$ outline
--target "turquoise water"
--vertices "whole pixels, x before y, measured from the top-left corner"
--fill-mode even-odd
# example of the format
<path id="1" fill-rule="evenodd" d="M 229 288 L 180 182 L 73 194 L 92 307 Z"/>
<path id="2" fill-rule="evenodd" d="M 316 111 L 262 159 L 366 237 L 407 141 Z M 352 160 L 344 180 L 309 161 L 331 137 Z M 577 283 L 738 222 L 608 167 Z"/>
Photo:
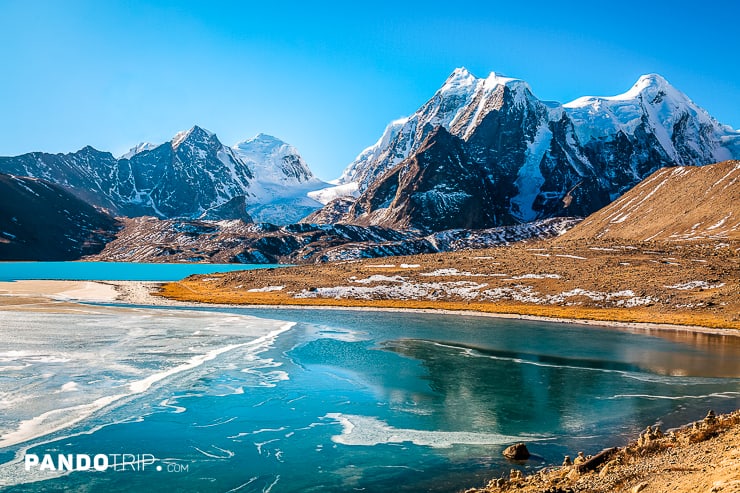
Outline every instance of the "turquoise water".
<path id="1" fill-rule="evenodd" d="M 0 281 L 10 281 L 26 279 L 63 280 L 117 280 L 140 281 L 173 281 L 182 279 L 190 275 L 276 267 L 275 265 L 231 264 L 200 264 L 196 263 L 156 264 L 121 262 L 0 262 Z"/>
<path id="2" fill-rule="evenodd" d="M 635 333 L 595 327 L 463 316 L 326 310 L 166 309 L 91 305 L 75 314 L 0 312 L 0 487 L 12 492 L 69 491 L 301 492 L 306 491 L 454 491 L 481 484 L 513 468 L 534 469 L 584 450 L 588 454 L 632 438 L 648 424 L 659 423 L 665 428 L 701 418 L 711 408 L 718 412 L 740 407 L 740 339 L 732 337 L 655 332 Z M 148 468 L 74 472 L 59 477 L 54 471 L 24 470 L 25 455 L 64 454 L 136 454 L 156 459 Z M 509 463 L 500 456 L 504 447 L 524 440 L 536 458 L 523 464 Z"/>

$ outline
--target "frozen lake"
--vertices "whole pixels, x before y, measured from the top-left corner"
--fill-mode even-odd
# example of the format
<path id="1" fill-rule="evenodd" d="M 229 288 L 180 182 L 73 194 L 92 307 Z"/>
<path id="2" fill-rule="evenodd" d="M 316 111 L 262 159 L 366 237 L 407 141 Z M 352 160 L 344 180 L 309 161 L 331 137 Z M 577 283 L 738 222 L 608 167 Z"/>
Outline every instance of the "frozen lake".
<path id="1" fill-rule="evenodd" d="M 544 461 L 561 462 L 563 454 L 593 453 L 632 437 L 648 424 L 659 423 L 665 428 L 702 417 L 710 407 L 717 412 L 740 408 L 740 340 L 732 337 L 661 332 L 641 334 L 596 327 L 446 315 L 323 310 L 227 309 L 190 310 L 165 308 L 81 305 L 78 313 L 40 313 L 0 311 L 0 486 L 14 492 L 71 490 L 102 491 L 449 491 L 477 485 L 514 467 L 501 457 L 501 450 L 515 441 L 524 441 L 538 458 L 521 467 L 539 467 Z M 150 467 L 119 470 L 60 472 L 23 467 L 25 455 L 126 454 L 156 458 Z"/>

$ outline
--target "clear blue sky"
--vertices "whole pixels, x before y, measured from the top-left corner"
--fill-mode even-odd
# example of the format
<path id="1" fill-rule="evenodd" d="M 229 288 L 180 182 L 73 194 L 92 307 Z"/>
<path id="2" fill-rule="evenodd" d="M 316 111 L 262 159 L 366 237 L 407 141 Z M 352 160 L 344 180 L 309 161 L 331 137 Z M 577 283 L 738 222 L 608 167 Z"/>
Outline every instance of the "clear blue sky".
<path id="1" fill-rule="evenodd" d="M 332 180 L 363 149 L 376 141 L 389 121 L 411 113 L 428 99 L 455 67 L 464 66 L 482 78 L 492 71 L 527 80 L 539 98 L 566 102 L 582 95 L 613 95 L 626 91 L 642 73 L 658 72 L 722 122 L 740 129 L 740 58 L 737 34 L 740 4 L 737 0 L 691 1 L 554 2 L 550 1 L 341 2 L 219 1 L 71 1 L 0 0 L 0 155 L 14 155 L 30 151 L 69 152 L 88 144 L 118 155 L 142 140 L 160 144 L 195 123 L 215 132 L 228 146 L 264 131 L 295 145 L 318 176 Z"/>

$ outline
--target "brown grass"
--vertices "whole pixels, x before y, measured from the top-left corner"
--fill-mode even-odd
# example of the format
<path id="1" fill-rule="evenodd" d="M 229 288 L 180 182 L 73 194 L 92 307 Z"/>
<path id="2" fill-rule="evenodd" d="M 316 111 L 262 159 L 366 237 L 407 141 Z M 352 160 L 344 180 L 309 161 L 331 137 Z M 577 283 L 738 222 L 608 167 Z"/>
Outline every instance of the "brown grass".
<path id="1" fill-rule="evenodd" d="M 704 246 L 648 244 L 630 245 L 618 244 L 556 244 L 542 243 L 468 252 L 390 258 L 198 276 L 164 286 L 160 295 L 171 299 L 193 302 L 259 305 L 316 306 L 409 309 L 434 309 L 611 322 L 648 323 L 740 329 L 740 260 L 734 246 L 718 248 Z M 553 295 L 578 288 L 603 293 L 632 290 L 639 296 L 650 297 L 658 301 L 637 307 L 617 307 L 612 303 L 595 301 L 583 296 L 572 296 L 562 303 L 532 303 L 509 299 L 493 301 L 463 299 L 453 295 L 436 298 L 396 299 L 379 296 L 373 299 L 316 297 L 300 298 L 296 294 L 321 287 L 352 286 L 355 281 L 374 274 L 403 277 L 408 283 L 449 282 L 463 281 L 485 283 L 492 288 L 526 287 L 543 295 Z M 455 275 L 433 278 L 420 275 L 439 269 L 452 267 L 478 277 Z M 715 288 L 678 290 L 665 287 L 696 280 L 707 281 Z M 512 279 L 527 273 L 554 274 L 557 278 L 531 279 Z M 249 293 L 250 289 L 276 285 L 285 286 L 281 291 Z M 400 268 L 402 263 L 419 264 L 419 268 Z M 568 254 L 584 258 L 575 260 Z"/>

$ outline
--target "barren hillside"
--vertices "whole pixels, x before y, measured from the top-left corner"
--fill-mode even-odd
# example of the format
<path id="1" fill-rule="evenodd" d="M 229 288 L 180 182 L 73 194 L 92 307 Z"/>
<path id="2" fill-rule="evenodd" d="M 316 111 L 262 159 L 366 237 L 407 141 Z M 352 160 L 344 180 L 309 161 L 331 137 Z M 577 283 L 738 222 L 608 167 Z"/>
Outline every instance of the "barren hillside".
<path id="1" fill-rule="evenodd" d="M 635 241 L 730 240 L 740 240 L 740 161 L 727 161 L 700 167 L 661 168 L 614 202 L 591 215 L 581 223 L 560 238 L 564 240 L 592 239 L 610 239 Z"/>

